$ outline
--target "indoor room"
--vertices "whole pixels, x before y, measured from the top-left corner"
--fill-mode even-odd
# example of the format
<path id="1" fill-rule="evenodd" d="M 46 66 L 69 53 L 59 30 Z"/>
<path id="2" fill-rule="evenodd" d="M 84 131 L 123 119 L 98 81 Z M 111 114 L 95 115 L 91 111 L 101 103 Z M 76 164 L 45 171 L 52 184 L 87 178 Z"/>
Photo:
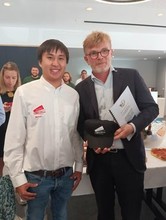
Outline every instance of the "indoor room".
<path id="1" fill-rule="evenodd" d="M 53 128 L 54 123 L 55 133 L 59 135 L 62 131 L 61 137 L 55 143 L 66 141 L 70 132 L 65 130 L 68 120 L 74 121 L 71 125 L 85 117 L 79 118 L 79 114 L 86 114 L 91 107 L 91 103 L 88 102 L 92 94 L 87 91 L 87 106 L 83 109 L 84 102 L 81 88 L 85 85 L 85 93 L 87 88 L 84 82 L 75 83 L 77 80 L 84 81 L 81 77 L 82 71 L 88 72 L 85 81 L 92 80 L 95 85 L 96 99 L 93 96 L 92 104 L 94 99 L 101 104 L 97 90 L 96 76 L 92 68 L 94 60 L 103 59 L 110 55 L 110 72 L 122 70 L 126 71 L 130 70 L 139 75 L 139 82 L 143 82 L 143 86 L 136 83 L 135 87 L 127 84 L 130 88 L 137 105 L 142 106 L 139 101 L 147 97 L 146 108 L 151 104 L 153 109 L 147 110 L 140 120 L 145 121 L 140 125 L 138 120 L 134 120 L 139 114 L 134 114 L 126 123 L 132 127 L 134 135 L 137 136 L 137 129 L 141 138 L 142 142 L 138 139 L 144 148 L 146 163 L 146 170 L 135 172 L 144 174 L 142 208 L 139 220 L 166 220 L 166 103 L 166 1 L 162 0 L 47 0 L 0 0 L 0 66 L 2 75 L 4 67 L 8 62 L 15 63 L 18 80 L 17 87 L 28 87 L 28 82 L 35 80 L 34 85 L 43 78 L 43 62 L 39 56 L 39 46 L 48 40 L 58 40 L 66 46 L 55 51 L 58 55 L 58 50 L 67 54 L 64 48 L 68 48 L 69 60 L 65 63 L 64 72 L 69 74 L 74 90 L 70 98 L 70 90 L 63 102 L 59 99 L 55 101 L 44 100 L 45 93 L 39 90 L 44 102 L 49 103 L 54 107 L 61 102 L 64 106 L 60 111 L 49 108 L 49 112 L 56 115 L 54 120 L 49 119 L 35 129 L 32 119 L 39 120 L 44 118 L 47 112 L 42 105 L 32 110 L 34 114 L 26 121 L 29 106 L 31 101 L 37 102 L 37 86 L 29 93 L 20 92 L 15 101 L 18 106 L 18 112 L 14 109 L 15 123 L 12 119 L 10 125 L 16 133 L 19 126 L 20 115 L 23 115 L 20 127 L 25 122 L 25 130 L 20 128 L 20 135 L 16 139 L 21 142 L 24 148 L 30 139 L 30 134 L 34 132 L 34 137 L 32 141 L 46 137 L 48 150 L 54 139 L 55 134 L 48 131 Z M 82 177 L 77 187 L 73 192 L 67 203 L 67 213 L 68 217 L 63 220 L 108 220 L 98 216 L 98 207 L 96 203 L 96 193 L 91 183 L 91 179 L 87 171 L 87 162 L 86 158 L 88 145 L 84 139 L 81 146 L 83 151 L 83 162 Z M 0 174 L 0 190 L 7 193 L 7 184 L 11 186 L 10 193 L 14 196 L 9 203 L 3 205 L 4 198 L 0 199 L 0 220 L 26 220 L 27 201 L 21 198 L 20 194 L 15 192 L 17 181 L 8 179 L 8 171 L 3 163 L 3 151 L 0 163 L 3 172 L 3 176 L 7 176 L 7 182 L 2 184 L 2 178 Z M 107 51 L 92 49 L 98 46 L 88 47 L 90 52 L 86 54 L 86 48 L 83 42 L 91 32 L 105 32 L 111 39 L 110 48 L 103 48 Z M 115 198 L 115 220 L 121 220 L 123 214 L 120 204 L 122 200 L 117 195 L 117 186 L 114 186 Z M 70 154 L 69 148 L 65 148 L 67 152 L 57 153 L 56 157 L 51 156 L 42 163 L 57 164 L 61 155 Z M 44 217 L 35 220 L 54 220 L 51 213 L 51 198 L 49 200 Z M 5 133 L 0 130 L 0 138 L 3 142 L 3 148 L 12 143 L 10 136 L 5 141 Z M 13 95 L 7 89 L 11 112 L 13 100 L 17 90 L 15 85 Z M 18 103 L 19 97 L 24 95 L 27 100 L 27 108 L 20 110 L 26 105 Z M 163 158 L 154 156 L 153 149 L 163 150 Z M 28 159 L 21 162 L 27 161 L 28 172 L 32 171 L 37 172 L 31 166 Z M 37 157 L 32 162 L 39 168 L 41 160 Z M 5 161 L 9 160 L 12 148 L 10 145 L 10 153 L 6 151 L 5 156 Z M 129 96 L 125 96 L 130 110 L 134 111 L 130 102 Z M 3 103 L 2 80 L 0 76 L 0 93 Z M 73 100 L 78 96 L 77 103 L 80 99 L 81 107 L 77 107 Z M 11 219 L 4 216 L 4 212 L 13 213 Z M 65 115 L 65 111 L 69 114 L 73 108 L 72 119 Z M 113 88 L 111 95 L 112 105 L 117 103 L 113 99 Z M 47 150 L 42 149 L 43 159 L 47 154 Z M 30 126 L 23 144 L 23 138 L 29 125 Z M 143 123 L 147 125 L 139 133 L 139 130 Z M 33 76 L 32 71 L 34 67 L 38 75 Z M 26 180 L 25 176 L 20 178 L 21 184 Z M 17 168 L 16 164 L 9 162 L 13 168 Z M 51 97 L 57 97 L 59 93 L 55 92 Z M 92 113 L 87 113 L 88 117 L 93 118 Z M 36 149 L 30 153 L 35 157 Z M 69 101 L 73 104 L 66 106 L 64 105 Z M 38 170 L 47 171 L 43 166 Z M 66 121 L 60 121 L 61 117 L 65 117 Z M 80 135 L 82 130 L 76 126 Z M 67 172 L 65 164 L 63 174 Z M 42 128 L 49 121 L 50 125 Z M 78 167 L 74 162 L 72 168 Z M 117 118 L 114 120 L 121 126 Z M 151 113 L 156 111 L 158 105 L 158 113 Z M 111 83 L 115 82 L 112 76 Z M 23 167 L 20 176 L 24 173 Z M 120 97 L 121 90 L 116 100 Z M 121 86 L 119 82 L 117 89 Z M 51 134 L 53 139 L 49 140 Z M 79 177 L 75 176 L 74 181 Z M 10 120 L 8 115 L 6 120 Z M 51 85 L 47 90 L 51 89 Z"/>

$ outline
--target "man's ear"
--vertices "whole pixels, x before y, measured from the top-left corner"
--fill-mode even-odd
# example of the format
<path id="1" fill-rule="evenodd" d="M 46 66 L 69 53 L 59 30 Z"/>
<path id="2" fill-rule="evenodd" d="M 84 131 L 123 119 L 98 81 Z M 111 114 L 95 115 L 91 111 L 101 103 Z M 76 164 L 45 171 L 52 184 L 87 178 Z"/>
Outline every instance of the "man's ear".
<path id="1" fill-rule="evenodd" d="M 38 63 L 40 67 L 42 67 L 41 64 L 40 60 Z"/>

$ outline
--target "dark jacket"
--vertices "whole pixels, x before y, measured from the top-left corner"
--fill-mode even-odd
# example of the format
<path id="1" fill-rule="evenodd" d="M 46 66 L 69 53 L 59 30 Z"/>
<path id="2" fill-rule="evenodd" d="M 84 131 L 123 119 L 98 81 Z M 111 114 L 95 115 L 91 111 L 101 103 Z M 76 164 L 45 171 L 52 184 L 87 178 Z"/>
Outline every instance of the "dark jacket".
<path id="1" fill-rule="evenodd" d="M 128 159 L 136 171 L 140 172 L 144 172 L 146 168 L 145 161 L 145 151 L 144 144 L 140 132 L 147 126 L 156 118 L 159 113 L 158 105 L 155 102 L 150 93 L 150 92 L 142 78 L 136 70 L 132 69 L 117 68 L 116 71 L 112 71 L 113 77 L 113 101 L 115 102 L 123 92 L 128 85 L 141 113 L 136 117 L 135 117 L 130 121 L 136 126 L 136 132 L 130 141 L 126 139 L 122 139 L 122 140 Z M 84 121 L 87 119 L 99 119 L 98 105 L 95 91 L 94 84 L 90 76 L 75 87 L 80 96 L 80 114 L 78 124 L 78 131 L 84 140 Z M 92 149 L 88 148 L 87 153 L 87 159 L 88 171 L 89 173 L 93 165 L 93 161 L 95 158 L 95 153 Z"/>

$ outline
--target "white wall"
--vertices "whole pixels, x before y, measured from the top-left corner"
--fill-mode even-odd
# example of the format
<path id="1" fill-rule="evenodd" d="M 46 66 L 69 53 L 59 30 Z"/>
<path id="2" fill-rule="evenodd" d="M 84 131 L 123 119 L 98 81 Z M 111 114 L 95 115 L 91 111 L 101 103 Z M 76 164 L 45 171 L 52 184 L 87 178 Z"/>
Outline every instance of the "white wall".
<path id="1" fill-rule="evenodd" d="M 77 31 L 69 30 L 49 29 L 43 28 L 39 26 L 38 28 L 20 27 L 0 27 L 0 44 L 3 45 L 32 46 L 36 46 L 40 45 L 43 41 L 47 39 L 54 38 L 58 39 L 64 42 L 68 48 L 82 48 L 82 43 L 84 39 L 90 31 Z M 166 33 L 142 33 L 138 33 L 112 32 L 111 31 L 107 33 L 109 33 L 112 38 L 113 46 L 114 49 L 119 49 L 154 50 L 166 50 L 166 43 L 165 39 Z M 113 65 L 119 67 L 127 67 L 136 68 L 140 73 L 149 87 L 156 87 L 156 63 L 152 61 L 113 61 Z M 68 71 L 72 72 L 74 82 L 79 76 L 81 70 L 86 69 L 90 75 L 90 69 L 82 58 L 78 57 L 79 58 L 74 58 L 70 57 L 70 62 L 68 66 Z M 159 79 L 157 83 L 160 83 Z M 157 87 L 160 88 L 159 84 Z M 163 83 L 163 80 L 160 81 Z M 159 75 L 160 69 L 158 73 Z"/>
<path id="2" fill-rule="evenodd" d="M 86 63 L 83 58 L 84 57 L 72 57 L 70 56 L 69 62 L 66 70 L 70 72 L 72 76 L 72 80 L 75 84 L 75 81 L 79 78 L 80 78 L 81 69 L 82 70 L 84 69 L 87 70 L 89 76 L 91 74 L 91 70 L 89 66 Z"/>
<path id="3" fill-rule="evenodd" d="M 157 61 L 139 60 L 113 60 L 113 63 L 114 67 L 118 67 L 131 68 L 137 69 L 140 74 L 143 78 L 148 87 L 156 87 L 156 75 L 157 65 Z"/>
<path id="4" fill-rule="evenodd" d="M 160 96 L 165 97 L 166 97 L 166 59 L 164 59 L 159 61 L 158 62 L 157 66 L 156 79 L 156 86 Z"/>
<path id="5" fill-rule="evenodd" d="M 84 31 L 56 29 L 43 28 L 39 25 L 37 28 L 21 27 L 4 27 L 0 26 L 0 45 L 9 45 L 36 46 L 40 45 L 43 41 L 47 39 L 54 38 L 58 39 L 65 43 L 67 47 L 76 48 L 82 48 L 82 43 L 85 37 L 93 30 L 93 26 L 90 31 Z M 158 32 L 157 34 L 149 32 L 150 33 L 139 33 L 139 29 L 138 32 L 132 33 L 123 32 L 107 31 L 108 35 L 109 33 L 112 38 L 113 46 L 114 49 L 126 49 L 147 50 L 166 50 L 166 43 L 165 39 L 166 33 Z M 101 31 L 106 31 L 102 29 Z"/>

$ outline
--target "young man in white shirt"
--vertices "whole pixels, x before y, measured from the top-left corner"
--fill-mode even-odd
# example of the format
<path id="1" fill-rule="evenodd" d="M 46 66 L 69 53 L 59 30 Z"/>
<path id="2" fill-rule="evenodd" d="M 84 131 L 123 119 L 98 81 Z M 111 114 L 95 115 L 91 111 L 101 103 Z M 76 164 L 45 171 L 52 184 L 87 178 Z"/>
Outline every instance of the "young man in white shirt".
<path id="1" fill-rule="evenodd" d="M 4 154 L 4 161 L 14 186 L 21 199 L 26 200 L 28 205 L 26 220 L 44 220 L 45 209 L 48 205 L 49 197 L 51 199 L 52 220 L 67 220 L 67 212 L 66 210 L 67 202 L 71 195 L 73 190 L 77 187 L 81 179 L 82 174 L 83 162 L 82 158 L 83 152 L 81 139 L 77 132 L 77 123 L 79 112 L 79 98 L 78 93 L 63 82 L 62 78 L 69 59 L 69 55 L 68 50 L 64 44 L 57 40 L 51 39 L 44 42 L 38 47 L 38 56 L 39 64 L 42 69 L 42 75 L 40 79 L 23 85 L 16 91 L 15 95 L 10 119 L 6 135 Z M 73 173 L 73 164 L 75 168 Z"/>

